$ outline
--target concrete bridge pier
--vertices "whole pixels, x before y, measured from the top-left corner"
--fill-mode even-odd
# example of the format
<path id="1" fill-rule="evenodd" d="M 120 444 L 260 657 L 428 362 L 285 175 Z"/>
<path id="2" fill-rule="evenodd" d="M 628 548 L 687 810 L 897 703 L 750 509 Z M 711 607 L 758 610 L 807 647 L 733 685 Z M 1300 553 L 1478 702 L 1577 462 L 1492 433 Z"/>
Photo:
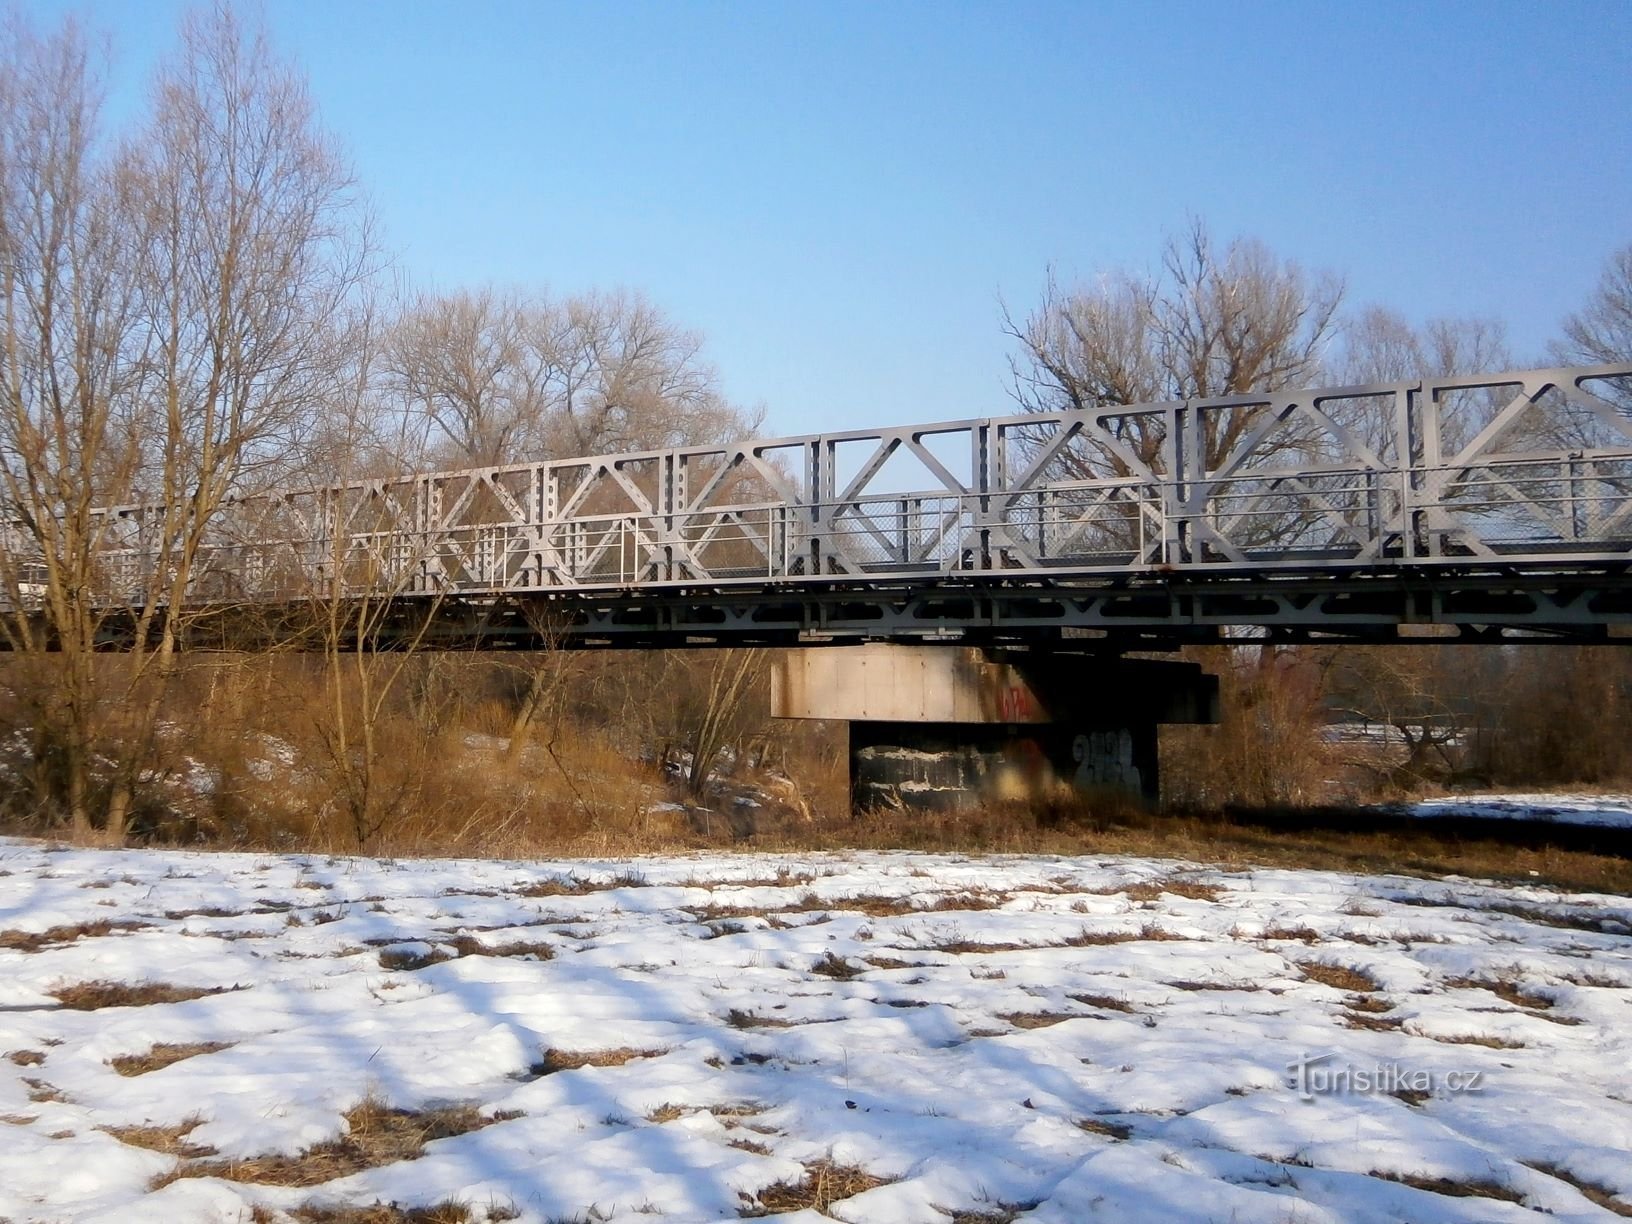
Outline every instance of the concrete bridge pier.
<path id="1" fill-rule="evenodd" d="M 1218 720 L 1218 681 L 1195 664 L 1017 650 L 996 656 L 976 648 L 930 645 L 869 644 L 780 651 L 772 673 L 772 714 L 777 717 L 843 720 L 849 724 L 850 783 L 857 808 L 895 802 L 924 809 L 954 808 L 991 800 L 1037 798 L 1064 788 L 1123 790 L 1153 802 L 1160 796 L 1156 732 L 1161 723 L 1212 723 Z"/>

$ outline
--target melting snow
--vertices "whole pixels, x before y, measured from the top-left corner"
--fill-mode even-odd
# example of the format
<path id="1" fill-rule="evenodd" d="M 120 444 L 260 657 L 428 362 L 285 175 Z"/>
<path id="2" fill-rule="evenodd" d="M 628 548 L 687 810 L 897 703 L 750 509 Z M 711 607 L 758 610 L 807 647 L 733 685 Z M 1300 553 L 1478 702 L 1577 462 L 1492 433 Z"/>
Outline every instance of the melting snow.
<path id="1" fill-rule="evenodd" d="M 332 1205 L 467 1203 L 473 1220 L 730 1221 L 825 1162 L 869 1173 L 874 1187 L 783 1221 L 946 1224 L 951 1218 L 1069 1224 L 1087 1220 L 1386 1221 L 1611 1220 L 1632 1206 L 1632 902 L 1483 883 L 1267 870 L 1236 873 L 1143 859 L 861 854 L 794 857 L 711 855 L 615 862 L 519 863 L 71 850 L 0 840 L 0 1217 L 14 1221 L 226 1221 Z M 426 1145 L 422 1155 L 302 1188 L 191 1174 L 210 1169 L 115 1138 L 121 1127 L 191 1127 L 184 1141 L 218 1161 L 305 1150 L 344 1131 L 344 1114 L 368 1097 L 405 1110 L 458 1101 L 504 1120 Z M 85 982 L 154 983 L 222 991 L 183 1001 L 72 1011 L 55 995 Z M 206 1050 L 136 1075 L 112 1065 L 163 1043 Z"/>

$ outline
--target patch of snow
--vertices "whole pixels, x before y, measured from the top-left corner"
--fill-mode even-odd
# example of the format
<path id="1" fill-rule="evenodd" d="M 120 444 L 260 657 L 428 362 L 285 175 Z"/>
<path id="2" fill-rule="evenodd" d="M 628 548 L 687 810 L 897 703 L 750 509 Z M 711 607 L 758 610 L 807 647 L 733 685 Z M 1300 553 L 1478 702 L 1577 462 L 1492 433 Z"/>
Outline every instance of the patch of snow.
<path id="1" fill-rule="evenodd" d="M 526 863 L 78 850 L 0 839 L 0 1219 L 213 1222 L 297 1207 L 463 1201 L 477 1221 L 512 1207 L 527 1224 L 559 1219 L 722 1221 L 822 1161 L 863 1168 L 884 1184 L 785 1223 L 944 1224 L 950 1214 L 1028 1205 L 1023 1222 L 1213 1220 L 1386 1221 L 1613 1220 L 1578 1185 L 1632 1204 L 1632 900 L 1531 887 L 1289 870 L 1226 871 L 1138 858 L 851 853 L 801 856 L 702 854 L 633 860 Z M 120 1142 L 114 1129 L 196 1123 L 186 1139 L 227 1159 L 301 1151 L 343 1132 L 345 1112 L 370 1095 L 402 1109 L 463 1100 L 504 1121 L 426 1145 L 423 1155 L 301 1189 L 187 1175 L 151 1191 L 179 1158 Z M 58 1006 L 54 991 L 93 980 L 221 990 L 193 1000 L 76 1011 Z M 112 1063 L 161 1043 L 223 1046 L 132 1076 Z M 1346 1076 L 1341 1088 L 1300 1091 L 1297 1067 Z M 1425 1092 L 1378 1090 L 1382 1069 L 1424 1084 Z"/>

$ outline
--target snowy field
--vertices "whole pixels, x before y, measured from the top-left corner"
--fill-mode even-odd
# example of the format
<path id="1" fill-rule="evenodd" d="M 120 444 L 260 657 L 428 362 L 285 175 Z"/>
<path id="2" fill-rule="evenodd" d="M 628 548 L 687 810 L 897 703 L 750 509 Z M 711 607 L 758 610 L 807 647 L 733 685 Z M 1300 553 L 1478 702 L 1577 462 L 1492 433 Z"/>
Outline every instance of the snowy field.
<path id="1" fill-rule="evenodd" d="M 1413 803 L 1398 809 L 1408 815 L 1427 818 L 1448 817 L 1496 820 L 1521 820 L 1570 825 L 1585 825 L 1603 827 L 1632 828 L 1632 794 L 1526 794 L 1525 793 L 1462 794 Z"/>
<path id="2" fill-rule="evenodd" d="M 10 1221 L 718 1221 L 750 1216 L 794 1222 L 1361 1221 L 1614 1220 L 1632 1212 L 1632 900 L 1529 888 L 1294 871 L 1222 872 L 1155 860 L 866 854 L 807 857 L 708 855 L 617 863 L 444 862 L 64 850 L 0 840 L 0 1217 Z"/>

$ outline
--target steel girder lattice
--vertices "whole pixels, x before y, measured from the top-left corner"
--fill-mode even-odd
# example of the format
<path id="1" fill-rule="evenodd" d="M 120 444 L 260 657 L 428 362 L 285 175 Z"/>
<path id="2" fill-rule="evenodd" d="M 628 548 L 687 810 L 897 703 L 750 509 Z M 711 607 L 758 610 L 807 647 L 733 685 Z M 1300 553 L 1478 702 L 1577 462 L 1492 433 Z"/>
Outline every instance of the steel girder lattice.
<path id="1" fill-rule="evenodd" d="M 529 595 L 678 598 L 689 591 L 808 595 L 813 589 L 1051 588 L 1069 595 L 1072 585 L 1257 581 L 1270 591 L 1279 574 L 1337 581 L 1378 572 L 1605 573 L 1632 560 L 1632 363 L 1096 408 L 441 472 L 247 496 L 225 506 L 196 565 L 193 596 L 202 601 L 279 601 L 372 595 L 483 598 Z M 120 507 L 103 515 L 108 582 L 114 600 L 165 561 L 145 544 L 154 508 Z M 1267 613 L 1241 616 L 1242 623 L 1274 623 Z M 1164 619 L 1196 615 L 1175 605 Z M 13 527 L 11 548 L 28 547 Z"/>

